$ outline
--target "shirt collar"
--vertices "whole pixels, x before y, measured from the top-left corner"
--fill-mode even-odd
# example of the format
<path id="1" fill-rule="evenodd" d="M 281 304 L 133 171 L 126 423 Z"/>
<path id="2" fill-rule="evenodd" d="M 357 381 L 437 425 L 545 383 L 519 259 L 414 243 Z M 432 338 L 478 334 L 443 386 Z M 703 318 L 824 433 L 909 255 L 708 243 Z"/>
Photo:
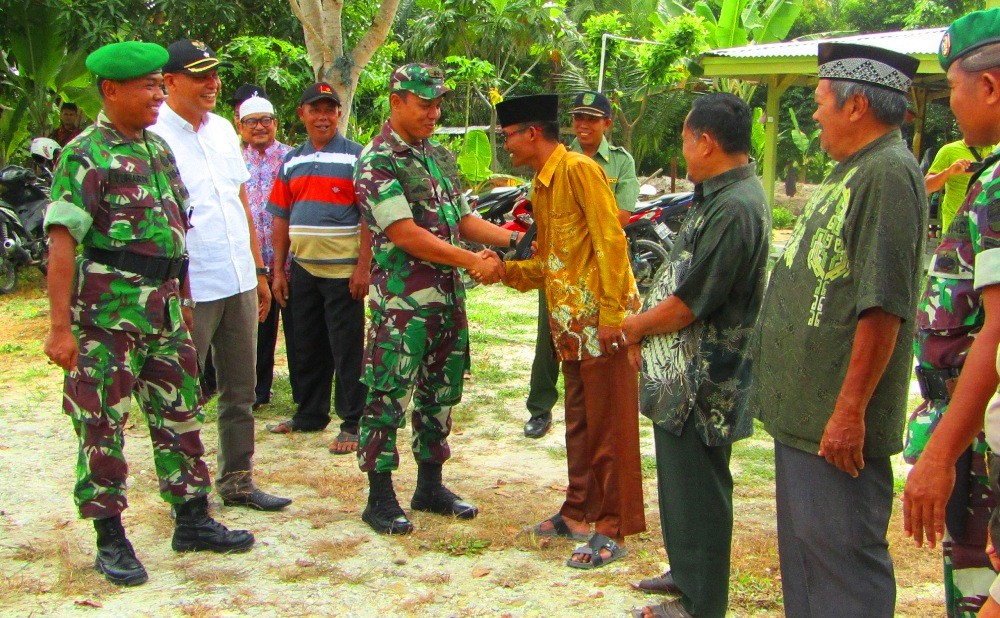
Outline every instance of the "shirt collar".
<path id="1" fill-rule="evenodd" d="M 114 126 L 103 110 L 98 113 L 94 124 L 97 130 L 101 132 L 104 139 L 108 144 L 115 145 L 136 143 L 138 141 L 126 135 Z M 142 141 L 146 140 L 150 134 L 145 128 L 142 134 Z"/>
<path id="2" fill-rule="evenodd" d="M 861 158 L 869 153 L 882 148 L 888 145 L 892 142 L 902 140 L 902 134 L 898 127 L 891 130 L 867 144 L 844 160 L 838 164 L 838 168 L 848 168 L 852 166 Z"/>
<path id="3" fill-rule="evenodd" d="M 756 174 L 756 162 L 752 160 L 747 164 L 742 166 L 738 166 L 716 175 L 701 182 L 695 188 L 696 197 L 707 198 L 711 195 L 718 192 L 732 184 L 751 177 Z"/>
<path id="4" fill-rule="evenodd" d="M 610 144 L 605 136 L 603 136 L 594 157 L 599 156 L 606 162 L 610 162 Z M 583 153 L 582 147 L 581 147 L 577 138 L 574 138 L 569 149 L 575 152 Z"/>
<path id="5" fill-rule="evenodd" d="M 160 106 L 159 113 L 159 118 L 167 124 L 179 129 L 194 133 L 196 132 L 192 124 L 175 112 L 168 104 L 165 103 Z M 200 127 L 205 127 L 209 119 L 209 115 L 207 112 Z"/>
<path id="6" fill-rule="evenodd" d="M 535 180 L 544 186 L 549 188 L 556 169 L 561 162 L 567 156 L 568 151 L 564 145 L 560 143 L 550 155 L 542 169 L 536 175 Z"/>
<path id="7" fill-rule="evenodd" d="M 272 158 L 278 155 L 283 145 L 278 140 L 274 140 L 262 153 L 248 144 L 244 147 L 244 151 L 253 157 L 263 159 L 268 158 Z"/>
<path id="8" fill-rule="evenodd" d="M 402 154 L 415 149 L 409 144 L 396 132 L 392 128 L 388 120 L 382 126 L 381 136 L 389 148 L 398 154 Z M 425 151 L 428 144 L 428 139 L 421 140 L 420 148 Z"/>

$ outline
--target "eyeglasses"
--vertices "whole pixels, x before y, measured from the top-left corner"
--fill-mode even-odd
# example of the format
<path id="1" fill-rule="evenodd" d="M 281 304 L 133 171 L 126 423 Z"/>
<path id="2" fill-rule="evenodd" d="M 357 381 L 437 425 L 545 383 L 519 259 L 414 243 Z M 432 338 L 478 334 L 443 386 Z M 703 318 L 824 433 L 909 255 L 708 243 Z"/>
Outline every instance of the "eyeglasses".
<path id="1" fill-rule="evenodd" d="M 518 129 L 508 132 L 502 130 L 498 131 L 498 138 L 501 143 L 505 143 L 511 137 L 516 134 L 529 130 L 534 127 L 530 126 L 524 126 Z"/>
<path id="2" fill-rule="evenodd" d="M 267 128 L 273 125 L 276 119 L 272 116 L 264 116 L 266 117 L 241 119 L 240 121 L 242 125 L 248 128 L 256 128 L 259 124 L 266 128 Z"/>

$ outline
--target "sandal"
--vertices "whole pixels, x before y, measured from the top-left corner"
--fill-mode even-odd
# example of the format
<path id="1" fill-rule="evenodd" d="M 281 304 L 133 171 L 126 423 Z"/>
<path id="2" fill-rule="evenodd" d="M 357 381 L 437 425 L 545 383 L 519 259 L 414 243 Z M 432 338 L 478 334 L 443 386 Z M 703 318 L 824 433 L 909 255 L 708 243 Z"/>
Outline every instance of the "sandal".
<path id="1" fill-rule="evenodd" d="M 587 544 L 576 549 L 572 554 L 585 554 L 591 556 L 591 560 L 586 562 L 577 561 L 573 560 L 572 555 L 567 561 L 567 566 L 582 569 L 594 569 L 610 563 L 618 559 L 627 555 L 627 550 L 617 544 L 614 540 L 600 533 L 595 533 L 590 539 Z M 601 555 L 601 549 L 607 549 L 612 555 L 606 558 Z"/>
<path id="2" fill-rule="evenodd" d="M 330 445 L 328 451 L 333 454 L 338 455 L 352 454 L 358 450 L 359 435 L 342 430 Z"/>
<path id="3" fill-rule="evenodd" d="M 587 533 L 582 533 L 574 532 L 570 529 L 561 515 L 558 513 L 548 519 L 532 527 L 529 532 L 537 537 L 555 537 L 568 538 L 580 541 L 587 541 L 591 536 Z M 547 530 L 541 527 L 546 521 L 551 523 L 552 528 Z"/>
<path id="4" fill-rule="evenodd" d="M 693 618 L 691 614 L 686 610 L 678 599 L 674 599 L 657 605 L 649 606 L 646 608 L 650 610 L 655 618 Z M 643 609 L 633 609 L 631 615 L 635 618 L 642 618 L 643 614 Z"/>

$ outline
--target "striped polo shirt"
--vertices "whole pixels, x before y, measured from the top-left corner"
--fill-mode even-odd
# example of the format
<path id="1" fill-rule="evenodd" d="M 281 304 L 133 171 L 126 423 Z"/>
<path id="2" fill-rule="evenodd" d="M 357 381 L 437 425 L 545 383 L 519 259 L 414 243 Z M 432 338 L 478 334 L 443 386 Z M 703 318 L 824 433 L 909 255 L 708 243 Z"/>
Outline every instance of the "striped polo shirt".
<path id="1" fill-rule="evenodd" d="M 357 205 L 353 182 L 354 166 L 363 147 L 358 143 L 348 140 L 339 133 L 320 150 L 316 150 L 310 140 L 286 154 L 270 194 L 267 210 L 273 215 L 289 220 L 290 249 L 293 259 L 313 276 L 325 278 L 350 278 L 358 259 L 361 215 Z"/>

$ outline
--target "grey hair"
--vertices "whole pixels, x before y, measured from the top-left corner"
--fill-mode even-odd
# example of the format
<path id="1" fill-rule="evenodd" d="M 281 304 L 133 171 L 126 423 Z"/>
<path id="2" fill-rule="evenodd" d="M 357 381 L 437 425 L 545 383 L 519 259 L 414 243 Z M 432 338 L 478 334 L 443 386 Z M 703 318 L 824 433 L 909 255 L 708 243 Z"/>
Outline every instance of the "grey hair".
<path id="1" fill-rule="evenodd" d="M 842 80 L 830 80 L 830 86 L 835 96 L 836 105 L 838 109 L 842 108 L 848 98 L 858 93 L 867 99 L 870 108 L 876 120 L 886 125 L 895 126 L 901 125 L 905 117 L 907 106 L 906 95 L 898 91 L 869 84 Z"/>

